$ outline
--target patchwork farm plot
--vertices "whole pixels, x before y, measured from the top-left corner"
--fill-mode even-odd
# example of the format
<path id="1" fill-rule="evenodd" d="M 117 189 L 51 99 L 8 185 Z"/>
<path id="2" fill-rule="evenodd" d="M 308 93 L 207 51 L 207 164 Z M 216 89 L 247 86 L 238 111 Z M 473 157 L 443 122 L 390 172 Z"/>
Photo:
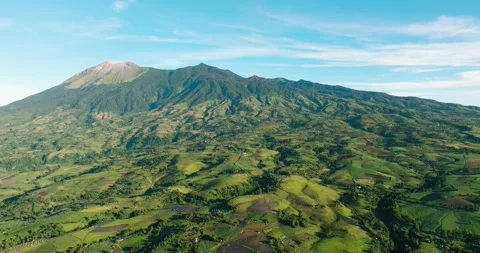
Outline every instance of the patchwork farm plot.
<path id="1" fill-rule="evenodd" d="M 400 98 L 301 81 L 295 82 L 284 79 L 245 78 L 205 65 L 172 71 L 149 70 L 140 76 L 141 80 L 123 85 L 102 85 L 73 89 L 55 88 L 47 99 L 40 99 L 54 109 L 32 113 L 25 111 L 9 118 L 0 110 L 0 251 L 13 252 L 228 252 L 376 252 L 476 252 L 480 250 L 480 142 L 479 135 L 480 115 L 478 109 L 411 98 Z M 78 102 L 65 104 L 64 98 Z"/>

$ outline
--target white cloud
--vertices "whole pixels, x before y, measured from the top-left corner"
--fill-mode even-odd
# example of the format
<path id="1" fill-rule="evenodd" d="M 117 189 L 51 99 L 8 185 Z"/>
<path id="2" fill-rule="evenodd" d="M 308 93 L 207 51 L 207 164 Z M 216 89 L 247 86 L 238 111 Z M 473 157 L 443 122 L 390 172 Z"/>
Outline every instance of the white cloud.
<path id="1" fill-rule="evenodd" d="M 123 10 L 136 1 L 134 0 L 115 0 L 112 7 L 114 11 L 119 12 Z"/>
<path id="2" fill-rule="evenodd" d="M 471 17 L 461 17 L 439 16 L 435 21 L 431 22 L 412 24 L 397 28 L 399 32 L 403 32 L 410 35 L 417 36 L 424 36 L 435 39 L 443 38 L 460 37 L 480 37 L 480 23 L 475 18 Z"/>
<path id="3" fill-rule="evenodd" d="M 237 36 L 239 37 L 234 39 L 237 44 L 240 42 L 248 43 L 258 45 L 273 47 L 281 46 L 287 48 L 297 48 L 299 43 L 303 45 L 304 44 L 299 41 L 294 39 L 283 37 L 269 37 L 257 34 L 253 34 L 249 35 Z"/>
<path id="4" fill-rule="evenodd" d="M 390 94 L 395 96 L 406 97 L 418 97 L 422 98 L 440 100 L 438 101 L 467 105 L 480 106 L 480 100 L 477 99 L 480 95 L 480 88 L 474 88 L 466 90 L 452 89 L 448 89 L 441 91 L 424 91 L 426 92 L 419 91 L 415 91 L 387 92 Z"/>
<path id="5" fill-rule="evenodd" d="M 431 38 L 448 38 L 454 36 L 469 37 L 473 40 L 466 40 L 430 43 L 426 42 L 387 44 L 378 42 L 374 43 L 364 40 L 358 46 L 338 46 L 330 44 L 319 44 L 282 37 L 271 37 L 255 34 L 240 36 L 236 43 L 243 43 L 249 46 L 278 49 L 279 57 L 315 60 L 320 61 L 303 65 L 302 67 L 311 68 L 315 67 L 364 66 L 417 67 L 421 65 L 425 68 L 410 71 L 404 68 L 396 69 L 398 71 L 421 73 L 442 71 L 445 67 L 474 66 L 480 66 L 480 35 L 479 40 L 472 39 L 480 33 L 480 26 L 476 19 L 465 17 L 455 17 L 441 16 L 432 22 L 401 25 L 393 25 L 334 23 L 321 22 L 309 20 L 302 17 L 292 17 L 267 13 L 266 16 L 291 24 L 328 33 L 339 33 L 343 35 L 355 36 L 361 34 L 367 38 L 374 33 L 389 33 L 399 35 L 425 36 Z"/>
<path id="6" fill-rule="evenodd" d="M 480 97 L 480 88 L 472 88 L 474 89 L 470 89 L 467 91 L 459 91 L 455 89 L 451 90 L 449 90 L 443 93 L 444 94 L 440 93 L 435 94 L 435 96 L 431 96 L 440 99 L 440 101 L 460 104 L 467 105 L 471 105 L 480 107 L 480 100 L 477 98 Z"/>
<path id="7" fill-rule="evenodd" d="M 397 68 L 393 68 L 389 71 L 395 72 L 399 72 L 418 73 L 423 73 L 438 72 L 443 71 L 449 69 L 447 68 L 428 68 L 410 67 L 399 67 Z"/>
<path id="8" fill-rule="evenodd" d="M 176 66 L 181 62 L 193 63 L 204 60 L 222 60 L 249 57 L 261 57 L 268 56 L 289 59 L 302 59 L 310 61 L 298 66 L 306 68 L 341 67 L 370 66 L 381 66 L 392 67 L 391 71 L 416 73 L 439 72 L 451 67 L 480 66 L 480 41 L 446 42 L 429 43 L 425 42 L 392 44 L 370 43 L 353 46 L 339 46 L 328 44 L 319 44 L 283 37 L 270 37 L 256 34 L 227 36 L 205 36 L 201 34 L 186 39 L 154 36 L 121 35 L 107 36 L 106 40 L 119 40 L 143 42 L 176 43 L 195 43 L 211 47 L 202 50 L 190 52 L 185 51 L 161 53 L 163 57 L 168 54 L 169 62 Z"/>
<path id="9" fill-rule="evenodd" d="M 301 16 L 287 15 L 268 12 L 265 12 L 264 15 L 269 18 L 289 25 L 296 26 L 315 31 L 327 34 L 332 34 L 345 37 L 352 37 L 358 39 L 365 40 L 369 40 L 365 35 L 376 33 L 385 33 L 387 28 L 388 27 L 379 26 L 375 24 L 361 23 L 329 22 L 331 21 L 319 20 Z"/>
<path id="10" fill-rule="evenodd" d="M 234 24 L 217 23 L 213 23 L 214 26 L 226 28 L 230 29 L 241 30 L 249 32 L 259 33 L 262 32 L 260 29 L 254 27 L 242 25 Z"/>
<path id="11" fill-rule="evenodd" d="M 297 65 L 302 68 L 308 68 L 306 69 L 313 68 L 322 68 L 341 67 L 359 67 L 366 66 L 363 64 L 353 63 L 341 62 L 335 63 L 337 62 L 329 62 L 327 63 L 312 64 L 312 63 L 307 64 L 303 64 Z"/>
<path id="12" fill-rule="evenodd" d="M 13 24 L 13 20 L 12 20 L 8 18 L 1 18 L 0 16 L 0 29 L 3 29 L 11 27 Z"/>
<path id="13" fill-rule="evenodd" d="M 0 106 L 3 106 L 37 93 L 41 91 L 33 87 L 29 86 L 14 84 L 0 84 Z"/>
<path id="14" fill-rule="evenodd" d="M 187 52 L 152 53 L 148 52 L 134 55 L 133 58 L 138 58 L 136 57 L 151 59 L 148 61 L 157 61 L 156 66 L 161 68 L 170 67 L 180 67 L 191 64 L 197 64 L 201 62 L 210 62 L 214 61 L 252 57 L 264 57 L 282 55 L 287 55 L 288 53 L 284 50 L 271 47 L 259 47 L 244 45 L 233 45 L 229 47 L 217 48 L 199 51 Z M 162 59 L 159 63 L 158 59 Z"/>
<path id="15" fill-rule="evenodd" d="M 273 56 L 277 55 L 282 54 L 281 50 L 274 48 L 251 47 L 249 46 L 236 46 L 238 47 L 216 49 L 204 51 L 187 53 L 178 55 L 177 59 L 185 61 L 200 61 L 204 60 L 207 61 L 222 60 L 236 58 L 252 57 L 269 56 Z"/>
<path id="16" fill-rule="evenodd" d="M 467 71 L 458 73 L 455 77 L 447 79 L 410 81 L 394 82 L 375 82 L 371 83 L 363 82 L 350 82 L 338 83 L 340 85 L 357 89 L 366 90 L 385 92 L 397 96 L 411 96 L 438 100 L 444 102 L 459 103 L 459 104 L 480 106 L 480 83 L 480 70 L 476 71 Z"/>
<path id="17" fill-rule="evenodd" d="M 173 29 L 172 34 L 177 35 L 175 36 L 188 37 L 192 37 L 197 35 L 197 33 L 189 30 L 179 29 Z"/>
<path id="18" fill-rule="evenodd" d="M 190 52 L 169 52 L 161 53 L 162 57 L 176 58 L 175 62 L 192 62 L 206 60 L 221 60 L 251 57 L 276 57 L 288 59 L 300 59 L 309 60 L 309 64 L 301 64 L 300 67 L 308 68 L 335 67 L 382 66 L 392 67 L 394 71 L 420 73 L 441 71 L 449 67 L 480 66 L 480 42 L 434 43 L 371 45 L 356 48 L 343 46 L 316 45 L 285 38 L 272 38 L 242 37 L 228 44 L 225 39 L 221 45 L 213 44 L 214 48 Z M 109 39 L 124 39 L 166 42 L 187 42 L 182 40 L 151 37 L 122 37 Z M 201 39 L 194 42 L 203 43 Z"/>
<path id="19" fill-rule="evenodd" d="M 316 44 L 283 37 L 270 37 L 253 34 L 254 35 L 241 36 L 230 43 L 221 42 L 226 46 L 225 51 L 238 51 L 238 53 L 221 56 L 224 60 L 226 56 L 231 55 L 235 58 L 253 56 L 264 56 L 263 52 L 268 51 L 273 51 L 277 53 L 268 56 L 313 60 L 318 61 L 301 65 L 301 67 L 309 68 L 326 67 L 339 67 L 344 66 L 348 67 L 359 66 L 384 66 L 397 67 L 394 71 L 415 72 L 413 73 L 436 72 L 441 71 L 448 67 L 473 66 L 480 66 L 480 41 L 439 43 L 425 43 L 381 44 L 369 44 L 355 47 L 328 45 Z M 240 49 L 247 47 L 257 48 L 254 52 L 260 53 L 252 56 L 252 52 L 246 52 Z M 415 70 L 406 69 L 406 67 L 416 67 Z M 242 52 L 247 55 L 241 56 Z M 424 68 L 417 68 L 422 65 Z"/>
<path id="20" fill-rule="evenodd" d="M 391 92 L 388 94 L 401 97 L 415 97 L 430 98 L 435 95 L 433 94 L 435 93 L 427 92 L 413 92 L 405 91 L 402 91 L 398 92 Z"/>
<path id="21" fill-rule="evenodd" d="M 410 93 L 413 90 L 433 90 L 455 88 L 465 88 L 467 87 L 480 88 L 480 70 L 478 71 L 467 71 L 458 73 L 455 79 L 445 80 L 436 80 L 414 81 L 392 82 L 364 83 L 360 82 L 344 83 L 342 85 L 353 87 L 361 87 L 369 89 L 386 91 L 391 92 L 405 92 L 407 89 Z"/>
<path id="22" fill-rule="evenodd" d="M 105 37 L 105 40 L 127 41 L 138 42 L 147 42 L 166 43 L 195 43 L 194 41 L 182 39 L 166 37 L 153 36 L 147 35 L 133 35 L 123 34 L 121 35 L 114 35 Z"/>
<path id="23" fill-rule="evenodd" d="M 425 37 L 432 39 L 457 38 L 480 38 L 480 21 L 472 17 L 441 16 L 434 20 L 426 22 L 402 23 L 392 23 L 376 21 L 364 22 L 366 21 L 350 22 L 334 22 L 301 16 L 289 15 L 266 12 L 264 15 L 269 18 L 283 23 L 327 34 L 333 34 L 338 36 L 351 37 L 363 40 L 373 40 L 368 36 L 375 35 L 401 35 Z"/>
<path id="24" fill-rule="evenodd" d="M 285 63 L 262 63 L 257 65 L 261 66 L 266 67 L 281 68 L 293 66 L 291 64 Z"/>
<path id="25" fill-rule="evenodd" d="M 124 23 L 121 19 L 115 18 L 107 18 L 99 20 L 88 20 L 82 23 L 71 24 L 72 27 L 76 27 L 76 30 L 72 31 L 78 31 L 74 34 L 82 36 L 92 36 L 101 35 L 118 29 L 122 27 Z"/>
<path id="26" fill-rule="evenodd" d="M 480 42 L 459 42 L 457 43 L 429 43 L 407 44 L 375 45 L 367 46 L 362 48 L 342 47 L 332 47 L 326 46 L 317 50 L 303 51 L 297 51 L 292 57 L 297 58 L 319 60 L 334 63 L 338 66 L 342 65 L 349 66 L 441 66 L 445 67 L 450 66 L 480 66 Z"/>
<path id="27" fill-rule="evenodd" d="M 29 33 L 38 35 L 48 33 L 52 33 L 63 38 L 65 36 L 93 37 L 94 36 L 104 35 L 108 33 L 123 27 L 124 23 L 121 19 L 114 17 L 107 17 L 105 18 L 89 18 L 77 20 L 65 20 L 54 22 L 42 22 L 27 24 L 23 24 L 22 30 Z"/>

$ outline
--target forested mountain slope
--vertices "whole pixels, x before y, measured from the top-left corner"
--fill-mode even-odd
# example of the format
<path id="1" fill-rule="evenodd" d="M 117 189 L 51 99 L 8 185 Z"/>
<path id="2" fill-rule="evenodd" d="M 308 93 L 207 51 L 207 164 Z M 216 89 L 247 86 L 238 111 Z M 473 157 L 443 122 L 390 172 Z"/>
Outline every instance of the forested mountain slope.
<path id="1" fill-rule="evenodd" d="M 129 62 L 119 63 L 106 62 L 81 72 L 58 86 L 0 109 L 0 248 L 13 252 L 109 252 L 118 248 L 132 252 L 432 252 L 479 252 L 480 244 L 480 109 L 416 98 L 400 98 L 381 93 L 359 91 L 341 87 L 287 79 L 244 78 L 233 73 L 203 64 L 174 70 L 163 70 L 141 67 Z"/>

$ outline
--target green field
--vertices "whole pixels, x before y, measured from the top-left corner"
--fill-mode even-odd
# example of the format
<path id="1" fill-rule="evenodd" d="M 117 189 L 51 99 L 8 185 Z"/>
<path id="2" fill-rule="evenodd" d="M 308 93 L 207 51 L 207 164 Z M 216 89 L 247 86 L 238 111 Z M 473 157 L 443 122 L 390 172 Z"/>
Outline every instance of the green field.
<path id="1" fill-rule="evenodd" d="M 141 75 L 124 83 L 89 85 L 59 86 L 9 106 L 0 108 L 0 252 L 228 252 L 373 252 L 480 252 L 480 109 L 413 98 L 400 98 L 381 93 L 365 92 L 334 86 L 282 79 L 244 78 L 231 72 L 203 64 L 171 71 L 142 67 Z M 115 75 L 93 80 L 118 81 Z"/>

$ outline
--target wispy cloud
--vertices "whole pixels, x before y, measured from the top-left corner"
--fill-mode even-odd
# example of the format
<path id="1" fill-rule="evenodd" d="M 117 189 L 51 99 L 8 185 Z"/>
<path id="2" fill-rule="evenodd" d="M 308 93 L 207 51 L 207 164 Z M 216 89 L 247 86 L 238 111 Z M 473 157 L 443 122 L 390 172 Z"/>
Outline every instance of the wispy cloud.
<path id="1" fill-rule="evenodd" d="M 421 23 L 411 24 L 395 28 L 399 32 L 415 36 L 425 36 L 434 39 L 448 38 L 459 37 L 480 37 L 480 22 L 476 19 L 472 17 L 461 17 L 441 16 L 432 22 Z"/>
<path id="2" fill-rule="evenodd" d="M 207 61 L 218 60 L 222 60 L 236 58 L 252 57 L 269 56 L 274 56 L 282 53 L 280 49 L 272 48 L 251 47 L 245 46 L 239 46 L 241 47 L 229 48 L 224 48 L 211 50 L 207 51 L 199 52 L 186 53 L 182 55 L 179 55 L 179 59 L 191 60 L 196 61 L 201 61 L 204 59 Z"/>
<path id="3" fill-rule="evenodd" d="M 26 24 L 19 24 L 18 26 L 20 30 L 34 35 L 43 35 L 50 33 L 54 34 L 56 36 L 62 36 L 62 38 L 66 38 L 70 36 L 79 37 L 88 37 L 103 36 L 124 26 L 124 21 L 115 17 L 106 17 L 104 18 L 91 18 L 72 20 L 63 20 L 60 22 L 41 22 Z"/>
<path id="4" fill-rule="evenodd" d="M 125 9 L 130 5 L 134 3 L 137 0 L 115 0 L 112 5 L 113 10 L 117 12 L 119 12 Z"/>
<path id="5" fill-rule="evenodd" d="M 242 25 L 234 24 L 216 23 L 212 23 L 214 26 L 226 28 L 230 29 L 247 31 L 250 32 L 259 33 L 263 32 L 259 29 L 254 27 Z"/>
<path id="6" fill-rule="evenodd" d="M 0 17 L 0 29 L 3 29 L 11 27 L 13 24 L 13 20 L 8 18 L 4 18 Z"/>
<path id="7" fill-rule="evenodd" d="M 382 32 L 380 33 L 385 33 L 385 27 L 377 26 L 373 24 L 368 24 L 336 22 L 332 22 L 324 20 L 320 20 L 306 17 L 302 16 L 298 16 L 285 14 L 280 14 L 268 12 L 263 12 L 264 16 L 288 25 L 297 26 L 302 28 L 311 30 L 327 34 L 333 34 L 344 37 L 351 37 L 364 40 L 368 34 L 377 33 Z"/>
<path id="8" fill-rule="evenodd" d="M 359 38 L 365 40 L 370 40 L 369 36 L 374 34 L 391 35 L 398 35 L 424 37 L 431 39 L 458 38 L 480 38 L 480 21 L 475 18 L 471 17 L 441 16 L 432 21 L 407 23 L 392 23 L 375 21 L 341 22 L 337 22 L 299 16 L 273 13 L 265 11 L 264 15 L 269 18 L 285 24 L 296 26 L 315 31 L 327 34 L 333 34 L 339 36 Z"/>
<path id="9" fill-rule="evenodd" d="M 119 35 L 115 35 L 107 36 L 106 35 L 105 40 L 117 41 L 121 41 L 142 42 L 146 42 L 165 43 L 196 43 L 194 42 L 195 41 L 176 38 L 166 37 L 155 36 L 145 35 L 136 35 L 123 34 Z"/>
<path id="10" fill-rule="evenodd" d="M 104 38 L 108 40 L 160 43 L 190 43 L 203 44 L 205 48 L 197 51 L 192 50 L 167 53 L 177 60 L 169 60 L 170 63 L 190 62 L 212 60 L 222 60 L 249 57 L 258 57 L 269 56 L 287 59 L 302 59 L 308 62 L 299 66 L 305 68 L 346 67 L 360 67 L 375 66 L 390 67 L 392 72 L 405 72 L 416 73 L 439 72 L 451 67 L 480 66 L 480 40 L 453 41 L 437 42 L 421 41 L 413 43 L 388 43 L 364 41 L 350 45 L 340 46 L 329 44 L 322 44 L 285 37 L 269 36 L 265 34 L 252 33 L 250 28 L 240 26 L 244 31 L 225 36 L 215 35 L 208 36 L 204 34 L 186 33 L 179 31 L 174 31 L 172 37 L 168 36 L 119 34 L 120 35 L 110 34 Z M 293 24 L 308 27 L 315 27 L 319 30 L 331 32 L 358 31 L 376 32 L 406 34 L 417 36 L 435 37 L 441 33 L 448 37 L 454 33 L 464 35 L 469 34 L 473 36 L 476 32 L 476 20 L 467 18 L 455 18 L 443 16 L 431 22 L 392 26 L 374 24 L 370 26 L 363 24 L 333 23 L 318 23 L 300 18 L 290 18 L 286 16 L 273 16 L 273 14 L 265 14 L 272 18 L 281 19 Z M 226 27 L 232 27 L 228 24 L 215 24 Z"/>
<path id="11" fill-rule="evenodd" d="M 238 43 L 240 42 L 252 44 L 265 46 L 276 47 L 283 46 L 281 47 L 292 48 L 297 47 L 296 45 L 302 43 L 294 39 L 283 37 L 268 37 L 263 35 L 255 34 L 248 34 L 250 35 L 246 35 L 238 36 L 234 39 Z"/>
<path id="12" fill-rule="evenodd" d="M 385 92 L 397 96 L 409 96 L 433 99 L 439 100 L 445 102 L 458 103 L 466 105 L 473 105 L 480 106 L 480 100 L 477 99 L 480 95 L 480 70 L 475 71 L 468 71 L 460 72 L 455 76 L 451 78 L 437 79 L 428 79 L 415 81 L 370 82 L 351 82 L 337 83 L 340 85 L 357 89 Z"/>
<path id="13" fill-rule="evenodd" d="M 368 44 L 356 47 L 350 46 L 340 46 L 317 44 L 285 38 L 269 38 L 255 37 L 258 41 L 252 40 L 248 41 L 261 45 L 279 48 L 288 49 L 290 53 L 285 57 L 303 59 L 316 60 L 320 62 L 306 65 L 303 67 L 324 67 L 381 66 L 404 67 L 410 66 L 415 67 L 421 66 L 434 68 L 422 70 L 433 70 L 440 71 L 439 68 L 458 66 L 480 66 L 480 41 L 464 42 L 434 43 L 425 43 L 373 44 Z"/>
<path id="14" fill-rule="evenodd" d="M 321 49 L 304 52 L 299 51 L 291 57 L 309 59 L 325 61 L 329 63 L 334 63 L 338 66 L 342 65 L 349 66 L 439 66 L 443 67 L 454 66 L 480 66 L 480 42 L 458 42 L 456 43 L 429 43 L 407 44 L 372 45 L 358 48 L 348 47 L 332 47 L 326 46 Z"/>
<path id="15" fill-rule="evenodd" d="M 115 30 L 122 28 L 125 22 L 120 19 L 116 18 L 107 18 L 99 20 L 87 20 L 86 22 L 78 23 L 69 25 L 73 28 L 77 28 L 72 31 L 77 31 L 76 34 L 82 36 L 89 36 L 102 35 Z"/>
<path id="16" fill-rule="evenodd" d="M 433 80 L 417 81 L 395 82 L 362 83 L 364 82 L 343 83 L 343 85 L 353 87 L 364 87 L 375 90 L 381 90 L 395 92 L 400 92 L 404 90 L 410 90 L 441 89 L 456 88 L 473 87 L 480 88 L 480 71 L 465 71 L 457 74 L 456 79 L 444 80 Z"/>
<path id="17" fill-rule="evenodd" d="M 283 63 L 261 63 L 257 65 L 260 65 L 258 66 L 268 67 L 281 68 L 293 66 L 291 64 Z"/>
<path id="18" fill-rule="evenodd" d="M 134 58 L 138 57 L 152 61 L 160 58 L 163 60 L 154 65 L 162 68 L 169 67 L 179 67 L 192 64 L 197 64 L 201 62 L 208 62 L 233 59 L 259 57 L 265 57 L 288 54 L 281 49 L 266 47 L 244 46 L 240 45 L 239 46 L 235 46 L 211 49 L 207 50 L 186 52 L 152 53 L 140 53 L 135 55 Z"/>
<path id="19" fill-rule="evenodd" d="M 314 63 L 301 64 L 297 65 L 302 68 L 310 69 L 317 68 L 323 68 L 342 67 L 362 67 L 366 65 L 357 63 L 340 62 L 329 62 L 325 63 L 321 63 L 313 64 Z"/>
<path id="20" fill-rule="evenodd" d="M 450 88 L 452 89 L 447 89 L 439 91 L 440 90 L 418 91 L 403 91 L 387 92 L 390 94 L 395 96 L 406 97 L 416 97 L 439 100 L 445 102 L 456 103 L 465 105 L 469 105 L 480 106 L 480 101 L 476 98 L 480 96 L 480 88 L 474 88 L 462 89 Z"/>
<path id="21" fill-rule="evenodd" d="M 394 71 L 419 73 L 440 71 L 451 67 L 480 66 L 480 42 L 425 43 L 405 44 L 368 45 L 357 47 L 318 45 L 286 38 L 250 37 L 246 36 L 222 45 L 213 45 L 215 48 L 189 52 L 175 53 L 175 58 L 180 58 L 182 62 L 187 62 L 204 59 L 213 60 L 222 60 L 249 57 L 256 57 L 269 56 L 287 59 L 299 59 L 308 60 L 309 64 L 301 64 L 300 66 L 306 68 L 345 67 L 360 67 L 375 66 L 392 67 Z M 143 40 L 156 41 L 155 37 L 147 37 Z M 122 39 L 140 39 L 125 37 Z M 158 41 L 165 41 L 164 37 Z"/>
<path id="22" fill-rule="evenodd" d="M 418 73 L 423 73 L 438 72 L 443 71 L 449 69 L 447 68 L 428 68 L 410 67 L 399 67 L 397 68 L 392 68 L 391 71 L 394 72 L 399 72 Z"/>
<path id="23" fill-rule="evenodd" d="M 474 66 L 480 66 L 480 23 L 477 19 L 470 17 L 459 17 L 441 16 L 432 21 L 426 22 L 418 22 L 403 24 L 391 24 L 384 22 L 364 23 L 360 22 L 354 23 L 330 22 L 306 18 L 302 16 L 294 16 L 264 13 L 266 17 L 288 24 L 324 33 L 330 33 L 335 35 L 362 38 L 361 43 L 356 43 L 349 46 L 338 46 L 330 44 L 319 44 L 282 37 L 268 37 L 264 35 L 252 34 L 239 37 L 243 42 L 251 44 L 280 49 L 289 51 L 290 55 L 277 55 L 281 57 L 315 60 L 319 62 L 301 65 L 306 68 L 353 66 L 424 67 L 415 69 L 397 68 L 392 71 L 419 73 L 443 71 L 445 67 Z M 426 38 L 416 43 L 388 43 L 382 42 L 382 35 L 407 36 L 418 36 Z M 426 39 L 442 39 L 449 38 L 446 42 L 432 42 Z M 379 41 L 372 42 L 373 36 Z"/>
<path id="24" fill-rule="evenodd" d="M 175 36 L 186 37 L 192 37 L 197 35 L 197 33 L 190 30 L 180 29 L 173 29 L 172 34 L 177 35 Z"/>
<path id="25" fill-rule="evenodd" d="M 433 94 L 435 93 L 427 92 L 416 92 L 403 91 L 399 92 L 394 92 L 388 93 L 395 96 L 404 97 L 418 97 L 429 98 L 435 95 Z"/>

